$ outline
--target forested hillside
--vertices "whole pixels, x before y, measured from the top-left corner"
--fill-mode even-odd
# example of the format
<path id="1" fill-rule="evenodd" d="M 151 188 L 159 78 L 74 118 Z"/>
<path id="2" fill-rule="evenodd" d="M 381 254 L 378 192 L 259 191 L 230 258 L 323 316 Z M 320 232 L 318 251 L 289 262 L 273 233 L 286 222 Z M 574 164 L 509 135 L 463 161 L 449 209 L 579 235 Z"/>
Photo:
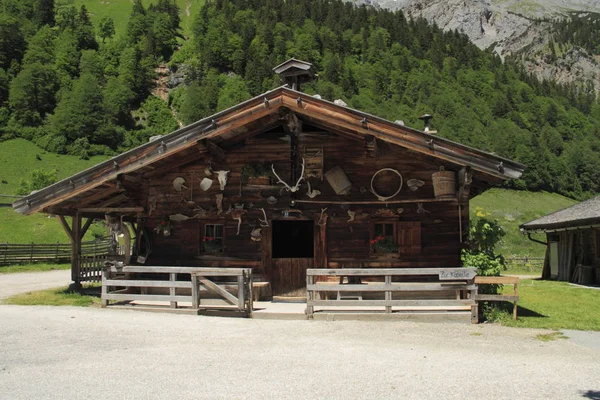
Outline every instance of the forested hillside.
<path id="1" fill-rule="evenodd" d="M 60 5 L 50 0 L 0 0 L 0 130 L 3 139 L 23 136 L 49 151 L 72 154 L 85 158 L 95 154 L 110 154 L 145 142 L 153 134 L 163 134 L 177 128 L 177 120 L 187 124 L 279 85 L 270 68 L 292 56 L 314 63 L 320 80 L 302 90 L 319 94 L 327 100 L 342 99 L 350 106 L 421 129 L 417 116 L 425 112 L 435 115 L 432 124 L 440 135 L 523 162 L 529 166 L 522 180 L 510 184 L 519 189 L 544 190 L 581 198 L 600 191 L 600 107 L 590 92 L 536 79 L 515 63 L 504 63 L 490 52 L 480 50 L 461 34 L 443 31 L 423 20 L 409 21 L 400 13 L 331 0 L 263 0 L 207 1 L 195 17 L 189 37 L 182 38 L 181 11 L 173 0 L 157 0 L 147 8 L 140 0 L 134 1 L 125 32 L 116 35 L 111 17 L 105 15 L 94 24 L 85 6 Z M 170 79 L 168 104 L 151 94 L 158 65 L 167 65 L 176 79 Z"/>

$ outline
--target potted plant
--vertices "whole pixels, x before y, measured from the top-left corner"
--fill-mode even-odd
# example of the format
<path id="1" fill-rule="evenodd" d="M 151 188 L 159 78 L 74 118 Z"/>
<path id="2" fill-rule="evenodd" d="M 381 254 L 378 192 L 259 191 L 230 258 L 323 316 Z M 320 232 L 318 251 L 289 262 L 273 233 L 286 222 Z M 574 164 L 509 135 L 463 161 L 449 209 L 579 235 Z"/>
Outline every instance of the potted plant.
<path id="1" fill-rule="evenodd" d="M 262 163 L 253 163 L 243 167 L 241 173 L 242 178 L 242 182 L 249 185 L 270 185 L 272 173 L 268 164 Z"/>
<path id="2" fill-rule="evenodd" d="M 203 252 L 210 253 L 214 253 L 221 252 L 222 250 L 222 245 L 221 241 L 209 236 L 204 236 L 202 239 L 202 248 Z"/>
<path id="3" fill-rule="evenodd" d="M 391 237 L 377 236 L 376 238 L 370 241 L 370 242 L 373 247 L 374 252 L 378 254 L 394 254 L 398 252 L 398 246 Z"/>
<path id="4" fill-rule="evenodd" d="M 163 217 L 159 222 L 159 224 L 155 227 L 154 231 L 158 234 L 162 234 L 165 236 L 170 236 L 171 232 L 171 226 L 169 218 L 165 217 Z"/>

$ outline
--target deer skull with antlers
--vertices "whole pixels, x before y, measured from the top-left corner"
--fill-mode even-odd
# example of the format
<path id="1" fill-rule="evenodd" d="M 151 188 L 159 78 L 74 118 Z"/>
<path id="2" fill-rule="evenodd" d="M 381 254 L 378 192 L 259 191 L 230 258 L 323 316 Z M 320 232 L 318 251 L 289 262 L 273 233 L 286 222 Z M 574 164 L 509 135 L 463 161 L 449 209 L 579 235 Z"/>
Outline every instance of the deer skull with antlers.
<path id="1" fill-rule="evenodd" d="M 298 191 L 299 190 L 301 181 L 304 180 L 305 161 L 303 157 L 302 160 L 302 167 L 301 176 L 293 187 L 289 185 L 280 178 L 275 171 L 273 163 L 272 165 L 272 169 L 273 173 L 278 180 L 278 183 L 282 183 L 285 187 L 285 190 L 294 193 Z"/>

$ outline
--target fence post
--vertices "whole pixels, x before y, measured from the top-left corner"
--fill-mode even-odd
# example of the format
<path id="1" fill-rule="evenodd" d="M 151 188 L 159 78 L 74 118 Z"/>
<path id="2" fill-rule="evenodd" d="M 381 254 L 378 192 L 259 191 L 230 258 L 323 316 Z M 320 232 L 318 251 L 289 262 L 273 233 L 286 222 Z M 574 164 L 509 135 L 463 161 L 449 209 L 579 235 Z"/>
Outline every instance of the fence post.
<path id="1" fill-rule="evenodd" d="M 5 242 L 5 251 L 4 258 L 4 262 L 5 264 L 7 260 L 8 248 L 8 242 Z"/>
<path id="2" fill-rule="evenodd" d="M 33 262 L 33 258 L 34 244 L 35 243 L 31 242 L 30 253 L 30 263 L 32 263 Z"/>
<path id="3" fill-rule="evenodd" d="M 60 244 L 58 240 L 56 243 L 55 257 L 55 261 L 58 261 L 59 257 L 59 250 Z"/>

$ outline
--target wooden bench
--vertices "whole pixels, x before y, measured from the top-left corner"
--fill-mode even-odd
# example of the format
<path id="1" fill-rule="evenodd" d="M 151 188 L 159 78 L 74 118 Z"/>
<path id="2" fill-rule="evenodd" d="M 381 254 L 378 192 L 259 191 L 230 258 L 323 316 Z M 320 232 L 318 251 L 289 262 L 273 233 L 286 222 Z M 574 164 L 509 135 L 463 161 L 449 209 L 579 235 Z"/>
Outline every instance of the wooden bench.
<path id="1" fill-rule="evenodd" d="M 368 268 L 346 268 L 342 269 L 307 269 L 307 306 L 306 313 L 310 319 L 313 315 L 316 307 L 344 307 L 345 311 L 350 307 L 352 312 L 361 312 L 355 307 L 383 307 L 387 314 L 394 312 L 422 312 L 441 311 L 448 312 L 471 311 L 472 322 L 476 322 L 477 307 L 474 298 L 476 291 L 476 285 L 472 282 L 476 272 L 474 268 L 390 268 L 386 269 Z M 470 292 L 471 296 L 465 299 L 458 298 L 448 299 L 444 293 L 455 293 L 461 291 Z M 363 283 L 365 277 L 383 279 L 383 281 Z M 338 292 L 337 299 L 328 299 L 328 292 Z M 338 282 L 322 281 L 325 277 L 335 277 Z M 376 299 L 365 299 L 365 294 L 376 294 Z M 348 277 L 348 283 L 338 280 L 342 277 Z"/>
<path id="2" fill-rule="evenodd" d="M 475 295 L 475 301 L 506 301 L 513 302 L 513 319 L 517 320 L 517 303 L 519 299 L 518 292 L 519 277 L 501 276 L 476 276 L 474 282 L 478 285 L 494 284 L 513 285 L 513 295 L 497 294 L 479 294 Z"/>

